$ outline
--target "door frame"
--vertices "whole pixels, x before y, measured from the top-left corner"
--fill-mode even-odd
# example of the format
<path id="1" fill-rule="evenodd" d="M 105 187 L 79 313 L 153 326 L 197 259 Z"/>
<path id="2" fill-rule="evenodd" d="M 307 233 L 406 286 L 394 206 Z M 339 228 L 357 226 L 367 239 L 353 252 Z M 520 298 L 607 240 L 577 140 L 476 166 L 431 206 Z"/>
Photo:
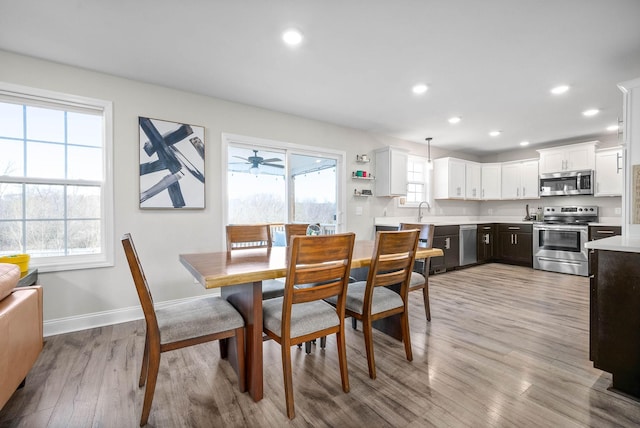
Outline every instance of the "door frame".
<path id="1" fill-rule="evenodd" d="M 236 143 L 246 145 L 253 145 L 285 151 L 286 159 L 285 163 L 287 175 L 285 183 L 287 206 L 290 202 L 289 193 L 289 155 L 294 154 L 332 158 L 336 159 L 336 233 L 347 231 L 346 200 L 346 151 L 324 148 L 261 138 L 228 133 L 221 133 L 221 155 L 220 159 L 221 183 L 222 231 L 224 237 L 225 227 L 228 222 L 228 186 L 227 173 L 228 145 Z M 287 216 L 291 215 L 287 211 Z"/>

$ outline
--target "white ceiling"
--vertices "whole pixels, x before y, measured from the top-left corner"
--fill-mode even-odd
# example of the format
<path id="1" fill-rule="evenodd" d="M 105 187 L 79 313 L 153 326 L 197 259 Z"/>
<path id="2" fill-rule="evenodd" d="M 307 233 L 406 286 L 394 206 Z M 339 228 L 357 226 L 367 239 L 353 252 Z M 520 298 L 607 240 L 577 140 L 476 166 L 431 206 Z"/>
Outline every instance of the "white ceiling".
<path id="1" fill-rule="evenodd" d="M 433 136 L 433 146 L 480 155 L 516 148 L 523 139 L 534 145 L 562 139 L 600 135 L 622 115 L 622 97 L 616 83 L 640 77 L 640 1 L 636 0 L 293 0 L 110 0 L 0 0 L 0 49 L 121 76 L 419 142 Z M 296 27 L 306 36 L 302 45 L 293 49 L 282 44 L 281 33 L 288 27 Z M 552 96 L 548 91 L 559 83 L 571 84 L 571 90 L 563 96 Z M 421 81 L 431 88 L 421 96 L 413 95 L 411 87 Z M 582 110 L 599 107 L 601 114 L 585 119 Z M 446 120 L 457 114 L 463 120 L 452 126 Z M 503 131 L 497 139 L 487 136 L 493 128 Z"/>

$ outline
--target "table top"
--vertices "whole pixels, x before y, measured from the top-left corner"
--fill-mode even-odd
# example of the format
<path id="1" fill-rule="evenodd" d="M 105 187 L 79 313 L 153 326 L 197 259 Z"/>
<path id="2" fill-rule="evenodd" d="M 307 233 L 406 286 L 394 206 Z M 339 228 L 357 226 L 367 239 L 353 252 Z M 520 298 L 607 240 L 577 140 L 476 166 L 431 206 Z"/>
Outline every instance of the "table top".
<path id="1" fill-rule="evenodd" d="M 178 259 L 205 288 L 215 288 L 258 281 L 285 277 L 287 270 L 286 260 L 288 247 L 272 247 L 268 249 L 237 249 L 230 252 L 224 251 L 203 253 L 181 254 Z M 369 266 L 373 252 L 374 241 L 355 241 L 351 269 Z M 437 248 L 429 249 L 418 248 L 417 259 L 439 256 L 443 255 L 442 250 Z"/>

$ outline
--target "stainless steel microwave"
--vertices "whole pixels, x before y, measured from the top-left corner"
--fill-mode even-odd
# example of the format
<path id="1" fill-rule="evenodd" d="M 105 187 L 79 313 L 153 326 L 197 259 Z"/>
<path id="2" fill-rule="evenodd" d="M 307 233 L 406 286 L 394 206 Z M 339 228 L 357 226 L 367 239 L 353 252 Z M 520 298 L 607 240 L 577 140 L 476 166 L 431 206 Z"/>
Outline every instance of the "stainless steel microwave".
<path id="1" fill-rule="evenodd" d="M 578 195 L 592 195 L 595 182 L 593 170 L 583 170 L 581 171 L 572 171 L 553 173 L 540 174 L 539 182 L 540 186 L 540 196 Z"/>

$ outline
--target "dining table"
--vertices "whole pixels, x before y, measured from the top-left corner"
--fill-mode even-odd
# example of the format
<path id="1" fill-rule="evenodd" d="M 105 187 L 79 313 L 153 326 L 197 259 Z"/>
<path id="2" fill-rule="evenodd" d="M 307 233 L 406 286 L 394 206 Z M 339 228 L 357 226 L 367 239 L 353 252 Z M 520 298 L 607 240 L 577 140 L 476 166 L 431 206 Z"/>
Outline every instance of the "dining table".
<path id="1" fill-rule="evenodd" d="M 245 360 L 247 387 L 250 395 L 255 402 L 263 399 L 263 355 L 262 282 L 287 277 L 287 247 L 274 247 L 251 249 L 235 249 L 231 251 L 204 252 L 179 255 L 179 260 L 201 285 L 208 289 L 220 288 L 221 296 L 229 301 L 244 316 L 246 329 L 246 347 Z M 365 268 L 370 265 L 375 243 L 373 240 L 355 240 L 351 270 Z M 423 259 L 444 255 L 440 248 L 418 248 L 415 259 Z M 236 371 L 238 370 L 237 359 L 233 352 L 229 352 L 229 360 Z M 235 350 L 234 344 L 225 345 L 221 344 L 221 349 Z M 390 328 L 387 332 L 393 334 L 394 328 Z"/>

